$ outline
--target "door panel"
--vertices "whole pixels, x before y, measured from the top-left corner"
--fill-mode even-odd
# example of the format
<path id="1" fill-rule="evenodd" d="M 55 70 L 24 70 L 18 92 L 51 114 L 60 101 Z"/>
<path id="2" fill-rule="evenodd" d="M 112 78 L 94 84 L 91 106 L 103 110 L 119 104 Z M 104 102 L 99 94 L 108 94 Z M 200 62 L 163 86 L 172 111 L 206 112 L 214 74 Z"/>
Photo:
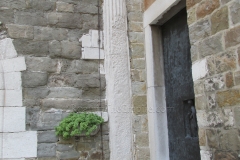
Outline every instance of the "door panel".
<path id="1" fill-rule="evenodd" d="M 165 82 L 166 92 L 167 114 L 168 123 L 169 145 L 170 160 L 200 160 L 200 154 L 198 136 L 198 130 L 194 104 L 194 96 L 192 75 L 191 68 L 191 58 L 190 51 L 189 34 L 187 22 L 187 18 L 186 9 L 185 8 L 163 25 L 161 26 L 162 32 L 163 45 L 164 65 Z"/>

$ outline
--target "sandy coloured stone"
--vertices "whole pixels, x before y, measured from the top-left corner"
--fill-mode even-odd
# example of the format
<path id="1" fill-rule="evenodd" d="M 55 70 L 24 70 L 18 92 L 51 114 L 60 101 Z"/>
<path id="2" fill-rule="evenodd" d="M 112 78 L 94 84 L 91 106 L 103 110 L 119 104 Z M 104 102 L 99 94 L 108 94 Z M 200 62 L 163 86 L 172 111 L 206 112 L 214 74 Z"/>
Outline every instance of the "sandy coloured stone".
<path id="1" fill-rule="evenodd" d="M 57 2 L 56 5 L 56 10 L 59 12 L 73 12 L 74 10 L 74 5 L 69 3 L 61 2 Z"/>
<path id="2" fill-rule="evenodd" d="M 141 58 L 142 59 L 139 58 L 137 59 L 132 59 L 131 68 L 134 69 L 145 69 L 145 64 L 146 66 L 145 62 L 146 64 L 145 59 Z"/>
<path id="3" fill-rule="evenodd" d="M 189 9 L 193 6 L 201 1 L 202 0 L 187 0 L 186 3 L 187 9 Z"/>
<path id="4" fill-rule="evenodd" d="M 235 151 L 240 149 L 240 143 L 239 134 L 238 130 L 232 129 L 230 130 L 223 130 L 219 133 L 219 137 L 220 147 L 222 150 L 230 150 Z"/>
<path id="5" fill-rule="evenodd" d="M 157 0 L 145 0 L 144 2 L 145 10 L 147 10 L 152 4 L 152 3 L 156 1 Z"/>
<path id="6" fill-rule="evenodd" d="M 6 26 L 8 30 L 8 34 L 10 38 L 20 38 L 33 39 L 33 26 L 23 25 L 7 24 Z"/>
<path id="7" fill-rule="evenodd" d="M 206 92 L 218 90 L 223 89 L 225 85 L 224 78 L 222 75 L 216 75 L 218 76 L 213 76 L 215 77 L 205 79 L 204 83 L 205 89 Z"/>
<path id="8" fill-rule="evenodd" d="M 239 17 L 240 13 L 240 3 L 238 2 L 233 2 L 230 6 L 230 10 L 231 20 L 233 24 L 236 24 L 240 22 L 240 15 Z"/>
<path id="9" fill-rule="evenodd" d="M 206 131 L 207 143 L 210 148 L 213 148 L 218 149 L 219 147 L 219 142 L 218 131 L 213 129 L 207 129 Z"/>
<path id="10" fill-rule="evenodd" d="M 200 96 L 195 96 L 195 106 L 197 110 L 202 110 L 206 109 L 206 97 L 202 95 Z"/>
<path id="11" fill-rule="evenodd" d="M 225 38 L 225 47 L 228 48 L 239 44 L 240 42 L 240 26 L 236 26 L 238 27 L 235 27 L 227 31 L 224 38 Z"/>
<path id="12" fill-rule="evenodd" d="M 238 156 L 237 153 L 235 153 L 228 151 L 224 151 L 218 150 L 220 151 L 215 151 L 214 156 L 214 160 L 238 160 Z"/>
<path id="13" fill-rule="evenodd" d="M 188 10 L 187 11 L 188 16 L 187 17 L 188 25 L 190 25 L 196 21 L 196 8 L 195 7 Z"/>
<path id="14" fill-rule="evenodd" d="M 201 128 L 199 128 L 198 132 L 199 142 L 200 147 L 201 146 L 205 146 L 206 144 L 206 138 L 205 129 Z"/>
<path id="15" fill-rule="evenodd" d="M 138 44 L 140 43 L 136 44 L 132 43 L 130 46 L 131 56 L 131 58 L 144 58 L 144 44 Z"/>
<path id="16" fill-rule="evenodd" d="M 233 76 L 232 72 L 228 72 L 227 74 L 226 72 L 225 79 L 226 87 L 230 88 L 234 86 Z"/>
<path id="17" fill-rule="evenodd" d="M 210 14 L 216 9 L 220 6 L 219 0 L 203 0 L 205 1 L 201 1 L 197 7 L 197 12 L 196 10 L 197 15 L 197 19 L 199 19 L 205 17 L 205 16 Z"/>
<path id="18" fill-rule="evenodd" d="M 129 25 L 129 31 L 136 32 L 143 32 L 143 23 L 142 22 L 138 23 L 140 22 L 130 22 L 128 23 Z"/>
<path id="19" fill-rule="evenodd" d="M 149 146 L 149 142 L 148 133 L 137 133 L 136 136 L 136 141 L 135 141 L 137 146 L 141 147 L 145 147 Z"/>
<path id="20" fill-rule="evenodd" d="M 228 7 L 226 6 L 224 7 L 223 7 L 215 12 L 213 14 L 211 17 L 211 28 L 212 34 L 214 34 L 222 30 L 227 29 L 228 29 L 229 26 L 228 21 Z"/>
<path id="21" fill-rule="evenodd" d="M 139 115 L 146 114 L 147 112 L 147 100 L 146 96 L 133 96 L 133 111 L 135 115 Z"/>
<path id="22" fill-rule="evenodd" d="M 216 73 L 220 73 L 231 70 L 236 69 L 237 64 L 236 63 L 236 55 L 234 50 L 232 50 L 216 55 L 215 57 L 216 69 Z"/>
<path id="23" fill-rule="evenodd" d="M 208 105 L 207 103 L 208 109 L 212 109 L 216 108 L 216 95 L 214 94 L 210 94 L 210 96 L 209 94 L 207 98 L 209 99 L 207 99 L 208 103 Z"/>
<path id="24" fill-rule="evenodd" d="M 224 107 L 236 105 L 240 103 L 240 91 L 237 89 L 231 89 L 233 90 L 220 91 L 216 93 L 216 100 L 219 107 Z"/>
<path id="25" fill-rule="evenodd" d="M 14 19 L 15 17 L 15 23 L 18 24 L 24 25 L 41 26 L 47 26 L 47 18 L 43 12 L 34 12 L 32 13 L 30 12 L 16 11 L 15 15 Z"/>

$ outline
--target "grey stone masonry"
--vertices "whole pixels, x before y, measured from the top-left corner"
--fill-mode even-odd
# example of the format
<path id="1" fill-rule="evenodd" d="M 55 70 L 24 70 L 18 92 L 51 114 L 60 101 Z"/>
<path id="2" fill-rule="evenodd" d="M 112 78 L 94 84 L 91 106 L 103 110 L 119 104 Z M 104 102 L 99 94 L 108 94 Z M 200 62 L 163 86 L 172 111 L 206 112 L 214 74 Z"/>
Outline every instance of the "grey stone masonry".
<path id="1" fill-rule="evenodd" d="M 98 159 L 101 154 L 101 137 L 99 132 L 95 137 L 85 138 L 81 138 L 84 143 L 91 145 L 91 148 L 85 148 L 82 150 L 77 146 L 75 140 L 63 140 L 55 135 L 55 128 L 63 118 L 73 111 L 99 111 L 99 97 L 100 93 L 99 70 L 99 65 L 98 60 L 81 60 L 81 42 L 78 41 L 84 34 L 88 34 L 90 30 L 98 30 L 98 0 L 0 0 L 0 34 L 0 38 L 6 36 L 12 39 L 15 48 L 18 55 L 25 58 L 26 66 L 27 70 L 21 73 L 22 81 L 22 85 L 23 105 L 26 106 L 26 129 L 29 131 L 37 131 L 38 148 L 36 148 L 38 157 L 36 159 L 42 160 L 49 159 L 80 159 L 84 157 L 84 159 Z M 106 122 L 103 127 L 104 147 L 104 159 L 109 159 L 108 134 L 108 125 Z M 101 78 L 102 106 L 101 110 L 106 111 L 105 102 L 105 75 L 102 73 Z M 102 31 L 102 1 L 100 1 L 100 28 Z M 100 64 L 104 64 L 104 60 L 101 60 Z"/>

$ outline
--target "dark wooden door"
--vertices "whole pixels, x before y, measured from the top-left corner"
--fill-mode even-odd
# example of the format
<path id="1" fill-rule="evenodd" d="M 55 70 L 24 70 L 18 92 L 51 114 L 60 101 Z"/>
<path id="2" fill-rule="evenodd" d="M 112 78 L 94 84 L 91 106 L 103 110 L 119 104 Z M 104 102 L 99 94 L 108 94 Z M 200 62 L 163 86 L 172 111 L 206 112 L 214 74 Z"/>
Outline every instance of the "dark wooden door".
<path id="1" fill-rule="evenodd" d="M 170 160 L 200 160 L 200 153 L 198 137 L 198 131 L 197 122 L 194 103 L 194 96 L 192 75 L 191 68 L 191 58 L 190 51 L 189 34 L 187 22 L 187 16 L 186 11 L 187 10 L 183 9 L 171 19 L 161 26 L 162 32 L 164 63 L 164 69 L 166 92 L 167 115 L 168 123 L 169 145 Z"/>

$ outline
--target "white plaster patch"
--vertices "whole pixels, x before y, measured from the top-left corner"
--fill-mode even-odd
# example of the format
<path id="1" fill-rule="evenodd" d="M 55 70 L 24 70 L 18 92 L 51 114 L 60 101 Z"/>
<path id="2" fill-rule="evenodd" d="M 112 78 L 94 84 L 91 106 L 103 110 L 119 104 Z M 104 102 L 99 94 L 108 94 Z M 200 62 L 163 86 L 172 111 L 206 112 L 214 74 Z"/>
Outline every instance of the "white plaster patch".
<path id="1" fill-rule="evenodd" d="M 27 131 L 27 132 L 9 133 L 3 133 L 3 153 L 2 157 L 5 158 L 16 158 L 26 157 L 24 158 L 31 157 L 37 157 L 37 132 L 35 131 Z"/>
<path id="2" fill-rule="evenodd" d="M 22 81 L 21 80 L 21 73 L 19 72 L 12 72 L 8 73 L 0 73 L 0 89 L 13 90 L 20 90 L 21 88 Z"/>
<path id="3" fill-rule="evenodd" d="M 0 90 L 0 106 L 20 106 L 24 105 L 22 103 L 22 90 Z"/>
<path id="4" fill-rule="evenodd" d="M 205 111 L 197 111 L 197 116 L 198 126 L 200 127 L 204 127 L 209 126 L 209 124 L 207 120 L 207 115 Z"/>
<path id="5" fill-rule="evenodd" d="M 0 41 L 0 59 L 6 59 L 13 58 L 17 57 L 17 53 L 14 46 L 12 42 L 12 39 L 8 38 L 6 38 L 1 40 Z"/>
<path id="6" fill-rule="evenodd" d="M 90 48 L 84 47 L 86 48 L 82 48 L 82 55 L 81 59 L 99 59 L 99 49 L 97 48 Z M 100 49 L 100 59 L 104 59 L 104 53 L 103 49 Z"/>
<path id="7" fill-rule="evenodd" d="M 3 132 L 18 132 L 25 131 L 25 127 L 26 125 L 25 123 L 26 111 L 25 107 L 4 107 L 4 121 Z"/>
<path id="8" fill-rule="evenodd" d="M 2 67 L 0 67 L 0 72 L 17 72 L 26 70 L 25 58 L 23 57 L 16 57 L 18 58 L 8 59 L 2 60 L 0 61 L 0 65 L 2 65 Z"/>
<path id="9" fill-rule="evenodd" d="M 211 160 L 212 158 L 212 153 L 210 151 L 206 151 L 202 150 L 200 151 L 201 159 L 204 160 Z"/>
<path id="10" fill-rule="evenodd" d="M 192 71 L 193 81 L 195 81 L 206 76 L 208 72 L 207 62 L 206 58 L 203 59 L 196 62 L 192 65 Z"/>

